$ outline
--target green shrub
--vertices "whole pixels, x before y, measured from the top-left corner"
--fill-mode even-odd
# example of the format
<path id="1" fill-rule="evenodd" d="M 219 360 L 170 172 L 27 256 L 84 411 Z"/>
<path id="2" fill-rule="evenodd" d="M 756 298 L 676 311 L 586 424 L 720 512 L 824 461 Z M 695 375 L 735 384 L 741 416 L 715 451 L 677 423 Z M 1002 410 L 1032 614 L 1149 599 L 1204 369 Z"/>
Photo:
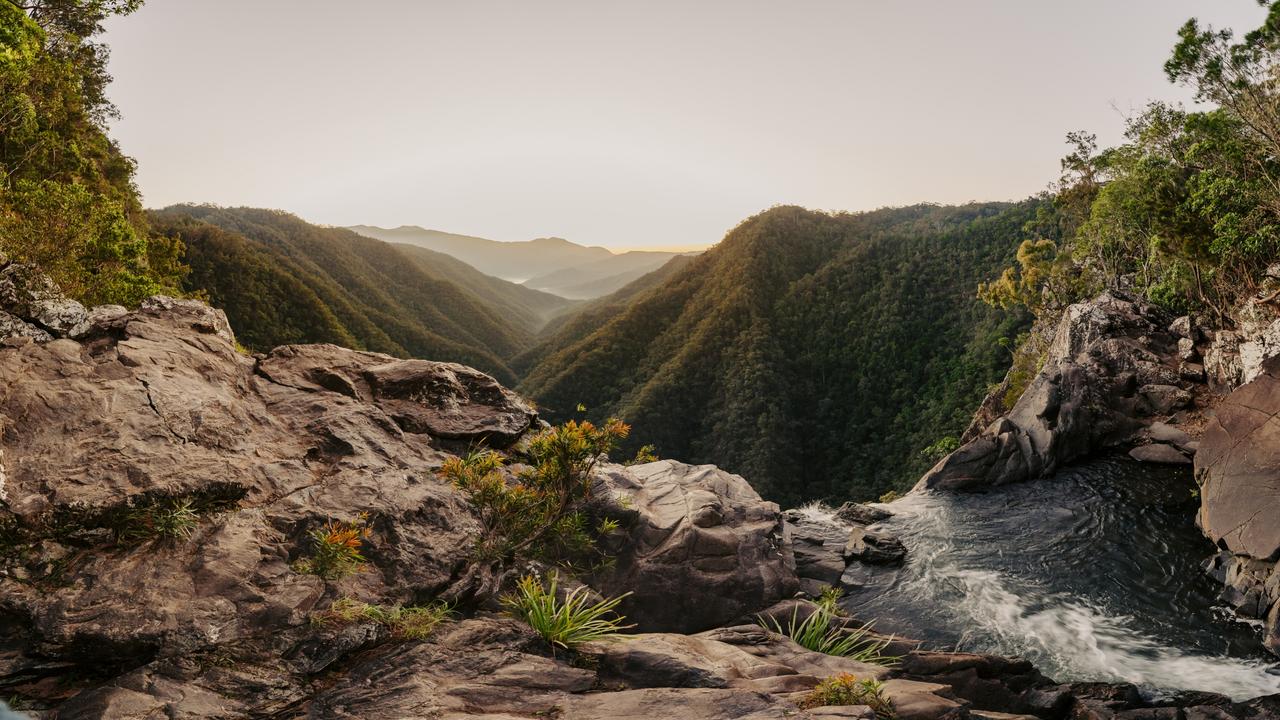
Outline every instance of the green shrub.
<path id="1" fill-rule="evenodd" d="M 895 716 L 891 702 L 883 694 L 883 683 L 873 678 L 859 679 L 850 673 L 842 673 L 823 680 L 807 695 L 799 702 L 799 707 L 803 709 L 831 706 L 865 705 L 871 707 L 880 720 L 892 720 Z"/>
<path id="2" fill-rule="evenodd" d="M 617 441 L 627 436 L 630 427 L 617 420 L 610 420 L 600 427 L 588 422 L 571 421 L 535 434 L 526 450 L 530 465 L 509 482 L 503 457 L 490 450 L 475 451 L 463 457 L 449 458 L 439 472 L 466 494 L 480 516 L 483 531 L 477 543 L 477 553 L 482 559 L 509 560 L 522 553 L 540 556 L 581 554 L 594 548 L 589 521 L 581 506 L 591 495 L 594 470 L 601 457 L 613 449 Z"/>
<path id="3" fill-rule="evenodd" d="M 511 615 L 527 623 L 554 646 L 572 650 L 581 644 L 593 641 L 626 637 L 621 632 L 635 625 L 622 626 L 625 619 L 614 610 L 629 593 L 597 603 L 590 603 L 589 589 L 585 586 L 571 590 L 561 601 L 557 596 L 558 577 L 553 572 L 548 586 L 532 575 L 521 577 L 514 593 L 503 598 L 503 604 Z"/>
<path id="4" fill-rule="evenodd" d="M 903 496 L 896 491 L 891 490 L 879 496 L 879 503 L 890 503 L 899 499 Z"/>
<path id="5" fill-rule="evenodd" d="M 936 462 L 940 460 L 956 450 L 959 446 L 959 440 L 954 436 L 945 436 L 922 450 L 920 455 L 931 462 Z"/>
<path id="6" fill-rule="evenodd" d="M 624 464 L 629 466 L 632 465 L 644 464 L 657 461 L 660 459 L 657 454 L 656 446 L 651 444 L 646 444 L 638 449 L 635 456 Z"/>
<path id="7" fill-rule="evenodd" d="M 429 636 L 439 624 L 448 619 L 452 613 L 450 606 L 441 604 L 413 607 L 375 605 L 345 597 L 335 601 L 326 612 L 312 616 L 314 621 L 320 624 L 333 623 L 373 622 L 387 627 L 395 638 L 420 640 Z"/>
<path id="8" fill-rule="evenodd" d="M 838 621 L 838 594 L 824 593 L 819 601 L 812 603 L 813 611 L 801 621 L 797 607 L 785 627 L 774 618 L 758 618 L 759 624 L 767 629 L 790 638 L 802 647 L 829 655 L 845 657 L 864 663 L 886 666 L 894 665 L 898 658 L 881 654 L 890 641 L 876 638 L 870 634 L 872 623 L 868 622 L 860 627 L 848 628 Z"/>
<path id="9" fill-rule="evenodd" d="M 313 547 L 313 555 L 308 559 L 300 560 L 293 565 L 298 572 L 317 575 L 327 580 L 341 579 L 361 569 L 367 561 L 361 552 L 363 542 L 372 534 L 367 525 L 367 513 L 362 513 L 353 521 L 330 520 L 323 526 L 309 532 Z"/>

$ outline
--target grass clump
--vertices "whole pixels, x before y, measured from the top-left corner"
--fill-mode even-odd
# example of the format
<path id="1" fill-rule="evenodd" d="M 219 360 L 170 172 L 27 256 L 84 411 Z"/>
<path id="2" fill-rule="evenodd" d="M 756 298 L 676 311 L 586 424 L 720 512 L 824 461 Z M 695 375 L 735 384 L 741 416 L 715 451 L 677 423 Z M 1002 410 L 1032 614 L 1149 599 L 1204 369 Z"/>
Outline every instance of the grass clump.
<path id="1" fill-rule="evenodd" d="M 174 540 L 187 539 L 198 525 L 200 517 L 191 500 L 180 498 L 168 498 L 130 508 L 124 515 L 116 530 L 118 538 L 127 542 L 145 541 L 158 538 Z"/>
<path id="2" fill-rule="evenodd" d="M 501 599 L 511 615 L 527 623 L 555 647 L 571 650 L 584 643 L 599 640 L 624 638 L 622 631 L 635 626 L 621 624 L 626 620 L 615 612 L 616 607 L 629 593 L 595 603 L 591 602 L 588 587 L 582 586 L 568 592 L 562 601 L 557 596 L 557 575 L 553 573 L 547 586 L 540 579 L 531 575 L 524 576 L 518 581 L 515 592 Z"/>
<path id="3" fill-rule="evenodd" d="M 520 555 L 547 557 L 583 554 L 595 548 L 591 522 L 582 507 L 591 496 L 594 469 L 602 457 L 629 433 L 629 426 L 615 419 L 598 426 L 586 421 L 573 421 L 544 430 L 533 437 L 525 451 L 530 467 L 518 473 L 507 472 L 505 458 L 492 450 L 481 450 L 447 460 L 439 473 L 466 494 L 481 519 L 482 533 L 477 542 L 477 555 L 484 560 L 509 561 Z"/>
<path id="4" fill-rule="evenodd" d="M 789 621 L 785 626 L 773 618 L 759 618 L 759 623 L 767 629 L 790 638 L 802 647 L 829 655 L 844 657 L 860 662 L 888 667 L 896 663 L 899 658 L 882 654 L 891 640 L 875 638 L 870 632 L 873 623 L 869 622 L 859 627 L 846 627 L 837 619 L 840 613 L 838 603 L 840 592 L 823 592 L 822 598 L 813 603 L 813 611 L 802 620 L 799 616 L 799 608 L 794 609 Z"/>
<path id="5" fill-rule="evenodd" d="M 884 684 L 873 678 L 859 679 L 850 673 L 842 673 L 823 680 L 807 695 L 799 703 L 800 709 L 809 709 L 828 706 L 868 705 L 880 720 L 893 720 L 895 713 L 890 701 L 883 693 Z"/>
<path id="6" fill-rule="evenodd" d="M 312 543 L 312 557 L 295 562 L 294 567 L 298 572 L 317 575 L 327 580 L 338 580 L 361 570 L 367 561 L 361 551 L 364 541 L 371 535 L 371 529 L 367 527 L 368 513 L 361 513 L 354 521 L 330 520 L 321 527 L 308 532 Z"/>
<path id="7" fill-rule="evenodd" d="M 427 638 L 438 625 L 448 619 L 453 611 L 446 604 L 435 604 L 413 607 L 375 605 L 344 597 L 335 601 L 325 613 L 313 616 L 313 620 L 321 624 L 332 622 L 342 623 L 373 622 L 388 628 L 395 638 L 417 640 Z"/>

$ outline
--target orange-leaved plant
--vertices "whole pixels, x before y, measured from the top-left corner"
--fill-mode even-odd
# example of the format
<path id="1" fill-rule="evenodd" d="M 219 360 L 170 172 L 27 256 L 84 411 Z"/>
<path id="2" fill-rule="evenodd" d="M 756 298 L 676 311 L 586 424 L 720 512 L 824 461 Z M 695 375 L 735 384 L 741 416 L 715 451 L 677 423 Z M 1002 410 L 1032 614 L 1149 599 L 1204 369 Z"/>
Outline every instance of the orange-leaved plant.
<path id="1" fill-rule="evenodd" d="M 326 579 L 340 579 L 360 570 L 367 561 L 361 551 L 365 540 L 371 536 L 371 529 L 367 526 L 368 514 L 363 512 L 353 521 L 330 520 L 320 527 L 309 532 L 313 547 L 311 557 L 296 563 L 295 568 L 301 572 L 317 575 Z"/>
<path id="2" fill-rule="evenodd" d="M 591 495 L 594 471 L 601 458 L 629 433 L 629 426 L 615 418 L 598 426 L 588 421 L 572 421 L 542 431 L 533 436 L 524 452 L 529 463 L 527 468 L 514 473 L 507 470 L 502 456 L 491 450 L 476 450 L 463 457 L 450 458 L 441 468 L 442 475 L 467 494 L 480 516 L 483 531 L 477 546 L 478 554 L 485 559 L 508 560 L 520 554 L 540 555 L 581 552 L 594 546 L 582 505 Z"/>

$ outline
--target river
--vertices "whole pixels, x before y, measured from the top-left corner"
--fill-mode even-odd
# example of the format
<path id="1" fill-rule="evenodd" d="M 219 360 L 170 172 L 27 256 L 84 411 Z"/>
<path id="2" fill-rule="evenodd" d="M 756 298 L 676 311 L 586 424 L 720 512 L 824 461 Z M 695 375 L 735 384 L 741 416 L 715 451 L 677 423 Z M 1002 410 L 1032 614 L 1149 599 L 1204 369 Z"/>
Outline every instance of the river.
<path id="1" fill-rule="evenodd" d="M 1052 478 L 1007 486 L 982 494 L 914 493 L 886 507 L 897 514 L 881 525 L 898 536 L 908 548 L 908 560 L 897 570 L 873 570 L 856 563 L 845 574 L 846 596 L 842 604 L 861 619 L 875 619 L 877 630 L 912 636 L 933 647 L 1025 657 L 1058 681 L 1130 681 L 1153 690 L 1193 689 L 1218 692 L 1240 699 L 1280 692 L 1280 673 L 1276 660 L 1261 649 L 1258 628 L 1235 618 L 1216 598 L 1219 586 L 1198 567 L 1215 550 L 1194 525 L 1196 502 L 1189 470 L 1139 464 L 1126 458 L 1102 458 L 1062 471 Z"/>

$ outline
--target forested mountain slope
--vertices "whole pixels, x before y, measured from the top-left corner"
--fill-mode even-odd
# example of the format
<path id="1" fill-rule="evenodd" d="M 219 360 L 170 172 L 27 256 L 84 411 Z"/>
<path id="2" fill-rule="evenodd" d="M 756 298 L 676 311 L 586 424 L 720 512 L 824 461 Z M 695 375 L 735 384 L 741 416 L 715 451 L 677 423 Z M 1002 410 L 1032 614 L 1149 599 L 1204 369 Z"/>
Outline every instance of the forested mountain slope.
<path id="1" fill-rule="evenodd" d="M 191 292 L 205 291 L 214 305 L 225 310 L 239 329 L 242 343 L 261 351 L 282 343 L 328 342 L 395 355 L 466 363 L 482 369 L 509 383 L 516 379 L 505 360 L 530 346 L 536 327 L 543 322 L 535 307 L 549 313 L 568 301 L 490 278 L 451 258 L 423 251 L 404 252 L 402 248 L 341 229 L 315 226 L 281 211 L 186 205 L 152 212 L 152 223 L 161 233 L 182 238 L 191 272 L 186 284 Z"/>
<path id="2" fill-rule="evenodd" d="M 634 425 L 634 443 L 654 442 L 662 455 L 693 462 L 713 462 L 745 475 L 765 496 L 786 503 L 818 497 L 864 498 L 909 485 L 931 463 L 925 448 L 964 429 L 974 405 L 1007 368 L 1009 358 L 998 338 L 1017 336 L 1027 319 L 988 308 L 973 297 L 977 282 L 1010 261 L 1024 224 L 1035 216 L 1036 201 L 1017 204 L 978 204 L 959 207 L 918 206 L 865 213 L 833 215 L 791 207 L 777 207 L 744 221 L 720 243 L 629 303 L 608 304 L 566 322 L 549 342 L 515 361 L 528 372 L 521 388 L 554 417 L 567 416 L 582 402 L 592 416 L 618 414 Z"/>

